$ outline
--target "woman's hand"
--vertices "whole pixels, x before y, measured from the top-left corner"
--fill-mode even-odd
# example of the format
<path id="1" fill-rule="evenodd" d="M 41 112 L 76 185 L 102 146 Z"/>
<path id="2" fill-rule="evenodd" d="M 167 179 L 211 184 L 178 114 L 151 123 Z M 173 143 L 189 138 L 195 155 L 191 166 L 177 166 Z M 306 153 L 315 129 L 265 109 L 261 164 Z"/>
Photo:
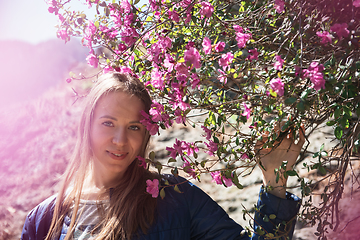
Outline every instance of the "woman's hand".
<path id="1" fill-rule="evenodd" d="M 259 160 L 259 164 L 261 169 L 263 173 L 263 180 L 264 186 L 272 186 L 270 193 L 279 197 L 285 198 L 286 192 L 287 177 L 283 175 L 284 172 L 292 169 L 300 153 L 302 147 L 305 141 L 304 131 L 303 127 L 299 129 L 299 138 L 297 143 L 294 141 L 292 132 L 290 131 L 287 135 L 288 130 L 281 132 L 280 127 L 276 127 L 275 130 L 276 133 L 280 133 L 287 134 L 284 136 L 280 136 L 277 134 L 278 137 L 274 144 L 274 147 L 270 148 L 263 148 L 264 144 L 268 139 L 268 133 L 263 134 L 262 139 L 256 143 L 256 149 L 258 149 L 257 155 Z M 287 162 L 286 165 L 286 169 L 279 169 L 283 162 Z M 278 169 L 280 175 L 278 181 L 275 173 L 275 169 Z"/>

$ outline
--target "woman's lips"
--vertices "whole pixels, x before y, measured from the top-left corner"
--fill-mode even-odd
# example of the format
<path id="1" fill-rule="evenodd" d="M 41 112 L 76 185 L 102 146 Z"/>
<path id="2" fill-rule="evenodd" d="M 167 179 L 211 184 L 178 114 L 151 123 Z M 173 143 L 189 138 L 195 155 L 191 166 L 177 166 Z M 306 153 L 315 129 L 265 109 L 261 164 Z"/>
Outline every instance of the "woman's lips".
<path id="1" fill-rule="evenodd" d="M 129 153 L 125 152 L 113 152 L 107 151 L 108 155 L 112 158 L 116 160 L 120 160 L 124 159 L 127 155 Z"/>

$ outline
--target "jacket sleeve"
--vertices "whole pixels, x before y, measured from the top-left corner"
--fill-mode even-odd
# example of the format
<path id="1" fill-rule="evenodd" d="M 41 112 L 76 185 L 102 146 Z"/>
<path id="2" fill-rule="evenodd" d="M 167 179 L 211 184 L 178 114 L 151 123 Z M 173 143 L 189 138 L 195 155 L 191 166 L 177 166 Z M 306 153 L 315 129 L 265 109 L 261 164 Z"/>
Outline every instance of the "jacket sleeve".
<path id="1" fill-rule="evenodd" d="M 50 227 L 51 222 L 55 203 L 55 198 L 54 196 L 47 199 L 34 208 L 29 213 L 26 217 L 21 236 L 21 240 L 43 240 L 46 236 Z"/>
<path id="2" fill-rule="evenodd" d="M 181 189 L 184 193 L 187 202 L 191 217 L 191 239 L 212 240 L 220 240 L 225 239 L 229 240 L 250 239 L 257 240 L 273 234 L 284 236 L 284 239 L 289 236 L 291 240 L 294 228 L 296 216 L 300 206 L 300 199 L 293 195 L 287 192 L 287 199 L 282 199 L 265 192 L 263 188 L 261 188 L 254 218 L 254 226 L 255 232 L 250 238 L 244 228 L 231 219 L 228 215 L 219 205 L 200 189 L 189 182 L 181 185 Z M 290 224 L 282 224 L 286 222 Z"/>

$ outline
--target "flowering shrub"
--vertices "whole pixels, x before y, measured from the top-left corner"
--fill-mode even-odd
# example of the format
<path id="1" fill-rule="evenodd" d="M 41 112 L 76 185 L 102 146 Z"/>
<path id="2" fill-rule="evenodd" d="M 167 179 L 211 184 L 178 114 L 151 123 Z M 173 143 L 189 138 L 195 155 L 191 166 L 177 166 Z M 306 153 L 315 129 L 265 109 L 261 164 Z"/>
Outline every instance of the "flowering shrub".
<path id="1" fill-rule="evenodd" d="M 99 74 L 114 71 L 129 73 L 140 78 L 155 99 L 149 115 L 143 112 L 143 123 L 152 135 L 175 124 L 184 124 L 192 121 L 188 114 L 195 110 L 202 110 L 208 116 L 202 124 L 194 123 L 193 125 L 204 130 L 204 135 L 192 143 L 179 140 L 172 146 L 167 147 L 169 154 L 169 163 L 179 161 L 179 167 L 170 166 L 174 175 L 181 167 L 191 177 L 199 179 L 203 173 L 210 173 L 216 183 L 226 186 L 235 185 L 242 188 L 239 178 L 244 169 L 250 169 L 258 164 L 255 144 L 263 132 L 270 132 L 269 138 L 263 147 L 273 147 L 275 140 L 281 140 L 284 134 L 292 133 L 295 139 L 303 124 L 307 136 L 323 123 L 334 127 L 334 138 L 340 142 L 329 153 L 321 149 L 312 155 L 319 160 L 311 164 L 302 163 L 307 170 L 315 169 L 327 175 L 329 185 L 323 189 L 321 207 L 312 206 L 311 197 L 304 205 L 302 216 L 312 224 L 319 223 L 318 235 L 325 238 L 326 226 L 336 229 L 339 223 L 339 214 L 333 207 L 338 205 L 344 186 L 345 172 L 351 161 L 350 157 L 357 153 L 360 144 L 359 137 L 360 129 L 358 117 L 360 113 L 359 80 L 360 71 L 359 50 L 360 28 L 360 2 L 356 0 L 331 0 L 319 2 L 315 0 L 253 0 L 249 1 L 193 0 L 151 0 L 143 6 L 137 1 L 121 1 L 87 0 L 88 6 L 96 8 L 98 14 L 92 20 L 82 12 L 70 10 L 71 0 L 49 0 L 49 11 L 60 18 L 58 37 L 66 41 L 73 37 L 81 37 L 83 45 L 89 48 L 88 64 L 99 69 Z M 310 196 L 314 185 L 308 183 L 294 170 L 284 174 L 298 176 L 303 197 Z M 160 170 L 168 164 L 157 163 L 152 153 L 147 160 L 141 159 L 141 165 L 146 167 L 146 162 L 151 162 Z M 198 159 L 198 151 L 205 151 L 220 164 L 216 165 L 206 159 Z M 328 173 L 326 167 L 330 160 L 337 160 L 337 170 Z M 153 182 L 148 182 L 148 192 L 156 197 L 158 192 Z M 279 136 L 273 129 L 277 122 L 284 122 Z M 77 78 L 73 75 L 68 82 Z M 299 161 L 305 157 L 306 150 Z"/>

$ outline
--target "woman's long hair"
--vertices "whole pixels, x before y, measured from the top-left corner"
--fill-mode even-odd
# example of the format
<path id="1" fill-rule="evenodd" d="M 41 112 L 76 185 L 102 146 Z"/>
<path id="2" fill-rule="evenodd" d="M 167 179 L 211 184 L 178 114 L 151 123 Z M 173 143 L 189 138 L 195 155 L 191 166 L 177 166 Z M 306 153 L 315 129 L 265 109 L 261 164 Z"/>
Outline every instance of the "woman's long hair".
<path id="1" fill-rule="evenodd" d="M 84 110 L 80 122 L 77 142 L 69 164 L 64 174 L 60 189 L 56 202 L 52 222 L 46 240 L 58 239 L 63 225 L 64 218 L 69 212 L 71 206 L 74 205 L 69 229 L 65 239 L 70 239 L 76 224 L 76 219 L 84 181 L 91 168 L 93 155 L 90 142 L 90 131 L 95 108 L 100 98 L 105 95 L 111 92 L 124 92 L 137 97 L 144 103 L 145 108 L 145 112 L 149 112 L 151 105 L 151 99 L 143 84 L 136 78 L 129 75 L 117 73 L 103 75 L 95 84 L 88 95 Z M 158 175 L 147 170 L 139 166 L 139 162 L 136 158 L 130 165 L 124 174 L 121 181 L 111 191 L 110 206 L 108 207 L 104 217 L 99 226 L 101 230 L 96 239 L 129 239 L 140 230 L 146 232 L 154 220 L 154 214 L 156 206 L 156 199 L 146 192 L 146 180 L 151 179 L 158 178 Z M 147 130 L 139 156 L 144 157 L 150 136 Z"/>

